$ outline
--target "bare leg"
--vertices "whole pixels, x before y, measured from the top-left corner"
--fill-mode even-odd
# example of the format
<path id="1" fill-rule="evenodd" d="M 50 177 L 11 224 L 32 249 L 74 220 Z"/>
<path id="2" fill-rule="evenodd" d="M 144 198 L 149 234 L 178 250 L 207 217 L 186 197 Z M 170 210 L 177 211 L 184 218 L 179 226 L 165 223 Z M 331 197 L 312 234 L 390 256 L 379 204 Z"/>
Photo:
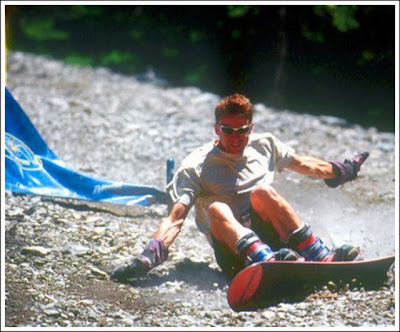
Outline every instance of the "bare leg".
<path id="1" fill-rule="evenodd" d="M 289 235 L 294 231 L 302 227 L 303 223 L 299 218 L 293 208 L 275 189 L 270 186 L 262 186 L 262 185 L 252 190 L 250 199 L 253 210 L 257 213 L 260 218 L 267 222 L 270 222 L 280 237 L 283 242 L 287 242 Z"/>
<path id="2" fill-rule="evenodd" d="M 220 202 L 216 202 L 210 205 L 208 212 L 210 219 L 211 232 L 216 239 L 220 242 L 224 244 L 228 247 L 233 251 L 235 251 L 235 245 L 238 240 L 251 231 L 239 223 L 234 216 L 230 208 L 227 204 Z"/>
<path id="3" fill-rule="evenodd" d="M 217 241 L 227 246 L 233 252 L 235 252 L 242 256 L 247 257 L 248 262 L 257 262 L 271 260 L 297 260 L 300 256 L 293 251 L 288 249 L 283 249 L 277 252 L 273 252 L 269 245 L 262 242 L 254 231 L 241 225 L 234 216 L 230 208 L 226 203 L 216 202 L 211 205 L 210 206 L 208 211 L 210 219 L 211 232 Z"/>
<path id="4" fill-rule="evenodd" d="M 347 261 L 357 259 L 360 252 L 359 248 L 349 245 L 344 245 L 334 252 L 330 251 L 321 241 L 320 239 L 314 236 L 308 225 L 303 224 L 289 203 L 270 186 L 259 186 L 251 192 L 250 200 L 252 207 L 262 220 L 271 223 L 283 242 L 287 243 L 289 247 L 299 252 L 306 260 L 329 261 Z"/>

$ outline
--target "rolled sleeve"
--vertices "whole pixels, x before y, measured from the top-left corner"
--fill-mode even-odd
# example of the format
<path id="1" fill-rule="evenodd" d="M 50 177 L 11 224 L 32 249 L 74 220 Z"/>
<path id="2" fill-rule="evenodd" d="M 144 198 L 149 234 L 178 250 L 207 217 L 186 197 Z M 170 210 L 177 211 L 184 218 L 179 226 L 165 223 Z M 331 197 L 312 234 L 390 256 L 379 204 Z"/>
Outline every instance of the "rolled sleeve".
<path id="1" fill-rule="evenodd" d="M 199 175 L 194 168 L 187 168 L 181 167 L 175 174 L 171 182 L 167 185 L 166 189 L 171 198 L 174 203 L 181 203 L 191 208 L 194 204 L 201 191 L 201 183 Z"/>
<path id="2" fill-rule="evenodd" d="M 279 141 L 279 142 L 275 147 L 276 151 L 275 158 L 275 162 L 276 168 L 278 172 L 282 172 L 284 168 L 288 166 L 291 162 L 293 159 L 295 154 L 295 150 L 292 148 Z"/>
<path id="3" fill-rule="evenodd" d="M 295 154 L 295 150 L 291 147 L 281 141 L 273 135 L 269 133 L 267 133 L 263 135 L 262 134 L 260 142 L 262 145 L 266 155 L 270 154 L 273 160 L 274 167 L 276 171 L 280 172 L 291 163 Z"/>

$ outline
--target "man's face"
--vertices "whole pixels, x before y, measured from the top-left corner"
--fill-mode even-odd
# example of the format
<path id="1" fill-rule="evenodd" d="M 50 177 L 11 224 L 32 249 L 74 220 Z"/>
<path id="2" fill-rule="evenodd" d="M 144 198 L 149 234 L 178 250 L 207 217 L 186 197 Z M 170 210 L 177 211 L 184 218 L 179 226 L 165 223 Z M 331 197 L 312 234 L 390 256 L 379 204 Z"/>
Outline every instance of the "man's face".
<path id="1" fill-rule="evenodd" d="M 237 115 L 222 115 L 219 120 L 219 122 L 214 125 L 216 134 L 219 136 L 219 146 L 222 150 L 231 154 L 238 155 L 242 154 L 249 140 L 249 136 L 252 131 L 253 126 L 245 116 L 241 114 Z"/>

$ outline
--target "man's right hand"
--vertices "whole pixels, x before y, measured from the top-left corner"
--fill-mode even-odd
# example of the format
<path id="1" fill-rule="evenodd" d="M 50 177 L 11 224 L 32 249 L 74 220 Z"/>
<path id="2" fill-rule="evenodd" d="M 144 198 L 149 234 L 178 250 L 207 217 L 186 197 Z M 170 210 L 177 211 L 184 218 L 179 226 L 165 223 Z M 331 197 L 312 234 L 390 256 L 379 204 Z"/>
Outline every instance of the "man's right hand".
<path id="1" fill-rule="evenodd" d="M 127 260 L 124 264 L 118 266 L 112 271 L 110 276 L 113 280 L 117 281 L 124 282 L 132 278 L 137 278 L 145 276 L 151 269 L 151 264 L 148 258 L 141 255 L 142 256 L 132 258 Z"/>

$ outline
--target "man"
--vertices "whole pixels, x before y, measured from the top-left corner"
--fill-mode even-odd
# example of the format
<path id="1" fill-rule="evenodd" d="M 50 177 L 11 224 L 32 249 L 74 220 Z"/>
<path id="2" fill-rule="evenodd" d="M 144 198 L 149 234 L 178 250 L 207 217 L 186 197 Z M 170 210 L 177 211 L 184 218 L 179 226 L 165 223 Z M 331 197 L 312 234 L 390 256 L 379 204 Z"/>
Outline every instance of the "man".
<path id="1" fill-rule="evenodd" d="M 343 162 L 326 162 L 312 157 L 296 155 L 292 148 L 282 143 L 270 133 L 253 134 L 253 106 L 244 95 L 235 94 L 221 100 L 215 110 L 215 132 L 219 138 L 195 150 L 185 158 L 167 188 L 173 202 L 173 205 L 168 217 L 162 220 L 154 237 L 146 247 L 141 255 L 115 268 L 111 275 L 112 279 L 121 281 L 146 274 L 150 269 L 160 264 L 168 258 L 168 249 L 178 234 L 191 207 L 196 206 L 196 223 L 200 231 L 204 233 L 214 249 L 217 262 L 226 275 L 233 276 L 246 266 L 254 262 L 278 260 L 299 260 L 336 261 L 362 259 L 359 248 L 349 245 L 345 245 L 333 251 L 327 248 L 319 238 L 314 235 L 309 226 L 301 221 L 292 207 L 271 185 L 275 171 L 281 172 L 285 168 L 306 175 L 323 179 L 329 187 L 335 187 L 355 179 L 362 164 L 368 156 L 366 152 Z"/>

